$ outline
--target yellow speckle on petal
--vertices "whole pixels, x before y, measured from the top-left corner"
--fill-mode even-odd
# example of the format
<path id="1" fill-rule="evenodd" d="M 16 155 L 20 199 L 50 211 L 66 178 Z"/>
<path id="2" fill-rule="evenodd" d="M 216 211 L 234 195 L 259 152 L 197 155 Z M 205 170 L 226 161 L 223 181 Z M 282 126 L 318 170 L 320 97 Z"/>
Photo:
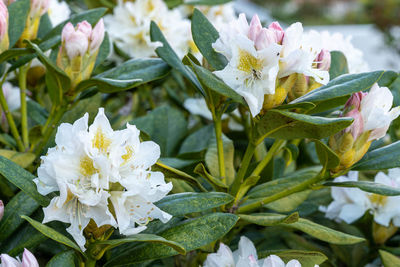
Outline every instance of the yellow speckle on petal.
<path id="1" fill-rule="evenodd" d="M 379 195 L 377 194 L 373 194 L 369 196 L 370 199 L 372 203 L 378 206 L 384 206 L 386 204 L 387 200 L 387 196 Z"/>
<path id="2" fill-rule="evenodd" d="M 91 176 L 97 172 L 96 168 L 94 167 L 93 160 L 87 156 L 86 156 L 82 158 L 80 162 L 80 170 L 82 174 L 82 175 L 86 177 Z"/>
<path id="3" fill-rule="evenodd" d="M 262 70 L 263 66 L 263 62 L 255 57 L 245 50 L 239 49 L 239 62 L 238 69 L 247 73 L 257 76 L 260 71 Z"/>
<path id="4" fill-rule="evenodd" d="M 94 147 L 100 150 L 99 151 L 103 152 L 107 152 L 109 145 L 110 147 L 111 141 L 111 140 L 105 136 L 103 132 L 100 127 L 99 127 L 96 132 L 95 136 L 93 140 L 93 147 Z"/>
<path id="5" fill-rule="evenodd" d="M 125 164 L 131 157 L 132 159 L 133 153 L 134 152 L 132 147 L 131 146 L 127 146 L 126 149 L 127 153 L 121 156 L 124 161 Z"/>

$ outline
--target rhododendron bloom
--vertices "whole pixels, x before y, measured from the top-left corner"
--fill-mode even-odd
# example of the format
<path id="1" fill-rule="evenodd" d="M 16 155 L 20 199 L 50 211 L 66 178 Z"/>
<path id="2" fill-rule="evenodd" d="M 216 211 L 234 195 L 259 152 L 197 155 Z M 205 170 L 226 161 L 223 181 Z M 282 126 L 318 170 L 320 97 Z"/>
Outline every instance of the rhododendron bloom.
<path id="1" fill-rule="evenodd" d="M 126 129 L 119 131 L 114 131 L 104 113 L 104 109 L 100 109 L 92 125 L 88 126 L 88 114 L 78 120 L 74 124 L 64 123 L 59 126 L 56 136 L 56 147 L 49 149 L 47 154 L 41 158 L 42 163 L 38 170 L 38 178 L 34 180 L 40 193 L 45 195 L 58 190 L 60 195 L 52 199 L 49 206 L 44 209 L 45 218 L 43 222 L 56 220 L 72 224 L 67 230 L 74 238 L 77 243 L 84 249 L 85 241 L 83 231 L 92 219 L 98 227 L 106 225 L 120 229 L 121 234 L 130 234 L 137 233 L 145 229 L 145 225 L 154 218 L 160 218 L 164 223 L 172 217 L 158 209 L 153 203 L 163 198 L 172 188 L 172 183 L 166 184 L 162 173 L 149 170 L 158 159 L 160 155 L 159 146 L 153 142 L 139 142 L 139 132 L 136 127 L 128 124 Z M 115 218 L 110 209 L 110 205 L 114 205 Z"/>
<path id="2" fill-rule="evenodd" d="M 239 18 L 220 30 L 220 38 L 213 44 L 213 48 L 227 57 L 229 61 L 228 65 L 222 70 L 213 72 L 228 85 L 245 98 L 253 117 L 257 115 L 262 109 L 265 94 L 274 94 L 276 77 L 279 70 L 279 58 L 281 46 L 275 42 L 265 45 L 260 44 L 265 40 L 263 29 L 257 16 L 254 16 L 249 26 L 244 14 L 240 14 Z"/>
<path id="3" fill-rule="evenodd" d="M 217 253 L 212 253 L 208 255 L 206 260 L 203 265 L 205 267 L 222 267 L 220 266 L 229 267 L 302 267 L 298 260 L 291 260 L 286 264 L 277 255 L 272 255 L 264 259 L 258 260 L 257 252 L 255 247 L 253 243 L 249 239 L 242 235 L 239 242 L 238 250 L 232 253 L 229 247 L 221 243 Z"/>
<path id="4" fill-rule="evenodd" d="M 68 19 L 71 13 L 71 11 L 68 5 L 65 1 L 54 0 L 50 0 L 49 8 L 48 10 L 49 18 L 53 26 L 55 26 Z"/>
<path id="5" fill-rule="evenodd" d="M 30 251 L 25 248 L 23 254 L 22 259 L 22 263 L 19 258 L 14 258 L 6 254 L 1 254 L 0 258 L 1 262 L 0 266 L 5 267 L 39 267 L 39 265 L 36 258 L 35 257 Z"/>

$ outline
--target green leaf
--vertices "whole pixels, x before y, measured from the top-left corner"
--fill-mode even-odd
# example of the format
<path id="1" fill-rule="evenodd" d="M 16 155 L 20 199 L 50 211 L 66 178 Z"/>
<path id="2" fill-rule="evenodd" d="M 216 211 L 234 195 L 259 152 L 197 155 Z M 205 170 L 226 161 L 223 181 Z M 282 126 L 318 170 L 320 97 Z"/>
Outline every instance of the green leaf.
<path id="1" fill-rule="evenodd" d="M 219 70 L 223 69 L 227 65 L 228 61 L 223 55 L 216 52 L 212 46 L 212 45 L 219 37 L 219 33 L 202 13 L 196 8 L 193 13 L 192 19 L 191 28 L 193 39 L 197 47 L 201 53 L 208 62 L 214 69 Z"/>
<path id="2" fill-rule="evenodd" d="M 19 48 L 14 48 L 7 50 L 0 54 L 0 62 L 3 62 L 8 60 L 14 58 L 28 54 L 33 53 L 34 51 L 33 49 Z"/>
<path id="3" fill-rule="evenodd" d="M 36 201 L 42 206 L 48 206 L 49 202 L 48 198 L 38 193 L 36 186 L 32 180 L 36 177 L 15 163 L 9 160 L 4 157 L 0 156 L 0 174 L 4 176 L 6 179 L 24 192 Z"/>
<path id="4" fill-rule="evenodd" d="M 105 93 L 112 93 L 127 90 L 164 77 L 169 73 L 170 68 L 161 59 L 132 59 L 114 68 L 100 74 L 90 79 L 82 81 L 76 88 L 77 91 L 83 91 L 92 87 L 97 87 L 98 91 Z"/>
<path id="5" fill-rule="evenodd" d="M 4 241 L 8 237 L 13 234 L 14 231 L 24 222 L 21 218 L 21 215 L 25 215 L 29 216 L 39 207 L 38 203 L 28 195 L 21 191 L 14 196 L 9 203 L 5 206 L 4 215 L 0 223 L 0 243 Z"/>
<path id="6" fill-rule="evenodd" d="M 390 196 L 396 196 L 400 195 L 400 188 L 393 187 L 378 183 L 367 181 L 348 181 L 344 182 L 327 182 L 322 185 L 326 186 L 347 187 L 353 187 L 358 188 L 364 191 L 381 195 Z"/>
<path id="7" fill-rule="evenodd" d="M 138 242 L 142 242 L 159 243 L 167 246 L 170 247 L 176 251 L 181 254 L 186 254 L 186 250 L 185 249 L 182 245 L 178 243 L 153 234 L 136 234 L 125 238 L 110 240 L 101 241 L 96 243 L 96 247 L 98 245 L 103 246 L 107 246 L 109 250 L 110 249 L 126 243 Z"/>
<path id="8" fill-rule="evenodd" d="M 400 167 L 400 141 L 391 144 L 374 150 L 369 152 L 357 163 L 351 169 L 360 171 L 365 170 L 384 170 L 392 168 Z"/>
<path id="9" fill-rule="evenodd" d="M 80 252 L 82 252 L 81 251 L 77 244 L 65 236 L 53 229 L 30 218 L 26 216 L 22 216 L 20 217 L 24 219 L 27 221 L 35 228 L 44 235 L 53 240 L 59 243 L 63 244 L 76 250 Z"/>
<path id="10" fill-rule="evenodd" d="M 286 263 L 293 259 L 295 259 L 299 261 L 302 267 L 314 267 L 321 264 L 327 260 L 329 259 L 322 253 L 317 251 L 313 251 L 291 250 L 269 250 L 271 251 L 266 251 L 258 253 L 259 258 L 265 258 L 271 255 L 275 255 L 279 257 Z"/>
<path id="11" fill-rule="evenodd" d="M 237 222 L 238 218 L 236 215 L 224 213 L 211 213 L 198 218 L 186 220 L 182 223 L 158 234 L 168 240 L 171 240 L 179 243 L 184 247 L 187 252 L 198 249 L 215 241 L 221 238 L 227 234 Z M 169 247 L 159 244 L 146 244 L 146 245 L 129 249 L 118 255 L 107 262 L 105 266 L 118 266 L 130 264 L 172 256 L 178 254 L 176 251 Z"/>
<path id="12" fill-rule="evenodd" d="M 233 197 L 228 194 L 220 192 L 208 192 L 206 193 L 183 193 L 170 195 L 157 202 L 156 205 L 162 210 L 174 216 L 179 216 L 191 213 L 207 211 L 211 209 L 216 208 L 229 203 L 233 201 Z"/>
<path id="13" fill-rule="evenodd" d="M 375 71 L 366 73 L 352 74 L 343 75 L 332 80 L 326 85 L 316 89 L 310 92 L 305 95 L 294 100 L 289 104 L 295 104 L 303 102 L 311 102 L 317 105 L 312 111 L 313 113 L 320 112 L 342 105 L 346 102 L 348 98 L 351 94 L 356 92 L 368 90 L 374 83 L 378 82 L 384 73 L 384 71 Z"/>
<path id="14" fill-rule="evenodd" d="M 241 95 L 240 95 L 235 91 L 232 89 L 216 76 L 208 70 L 202 67 L 195 64 L 191 61 L 192 63 L 192 68 L 197 77 L 202 85 L 214 91 L 219 94 L 227 97 L 230 98 L 236 102 L 241 104 L 246 105 L 246 103 Z"/>
<path id="15" fill-rule="evenodd" d="M 239 214 L 240 219 L 246 221 L 246 222 L 255 224 L 263 226 L 273 226 L 283 224 L 291 224 L 297 222 L 299 219 L 299 214 L 296 212 L 289 215 L 285 215 L 269 213 L 260 213 L 248 215 L 244 214 Z"/>
<path id="16" fill-rule="evenodd" d="M 49 262 L 47 263 L 46 267 L 51 267 L 70 266 L 78 266 L 77 263 L 76 253 L 72 250 L 68 250 L 57 254 L 58 255 L 53 256 Z"/>
<path id="17" fill-rule="evenodd" d="M 45 55 L 37 45 L 29 41 L 27 41 L 29 47 L 33 48 L 37 54 L 40 61 L 45 65 L 46 69 L 46 83 L 51 100 L 54 104 L 58 104 L 62 102 L 63 92 L 69 91 L 71 84 L 70 78 Z"/>
<path id="18" fill-rule="evenodd" d="M 210 184 L 218 189 L 226 189 L 229 187 L 219 179 L 215 177 L 208 173 L 205 167 L 202 163 L 199 163 L 195 168 L 193 172 L 199 175 L 209 182 Z"/>
<path id="19" fill-rule="evenodd" d="M 400 258 L 388 252 L 383 250 L 379 250 L 379 253 L 384 267 L 396 267 L 400 266 Z"/>
<path id="20" fill-rule="evenodd" d="M 9 46 L 10 48 L 14 46 L 19 39 L 25 28 L 26 22 L 30 8 L 30 0 L 19 0 L 12 3 L 12 4 L 8 6 L 9 18 L 8 32 L 9 36 Z"/>
<path id="21" fill-rule="evenodd" d="M 0 156 L 2 156 L 12 161 L 17 164 L 23 168 L 26 168 L 34 161 L 36 157 L 33 153 L 27 152 L 19 152 L 12 150 L 0 149 Z"/>
<path id="22" fill-rule="evenodd" d="M 264 206 L 275 211 L 284 213 L 293 211 L 295 209 L 305 201 L 308 197 L 312 191 L 310 190 L 305 190 L 290 195 L 267 204 Z"/>
<path id="23" fill-rule="evenodd" d="M 331 56 L 331 63 L 329 71 L 330 79 L 332 80 L 337 77 L 341 75 L 349 73 L 348 67 L 347 60 L 345 56 L 342 52 L 338 51 L 332 51 L 330 52 Z"/>
<path id="24" fill-rule="evenodd" d="M 163 173 L 166 179 L 177 179 L 185 181 L 197 187 L 202 191 L 206 191 L 197 179 L 181 171 L 174 168 L 168 166 L 160 162 L 157 162 L 156 164 L 152 166 L 152 171 L 159 171 Z"/>
<path id="25" fill-rule="evenodd" d="M 54 25 L 52 25 L 49 15 L 49 12 L 46 12 L 46 13 L 42 15 L 40 19 L 38 32 L 37 34 L 37 38 L 40 39 L 41 39 L 48 33 L 52 30 Z"/>
<path id="26" fill-rule="evenodd" d="M 103 41 L 99 48 L 99 51 L 96 60 L 95 64 L 95 68 L 106 60 L 109 55 L 110 55 L 111 51 L 111 41 L 108 32 L 105 32 L 104 40 Z"/>
<path id="27" fill-rule="evenodd" d="M 330 118 L 306 115 L 287 111 L 272 109 L 267 112 L 256 124 L 253 135 L 254 144 L 259 144 L 267 137 L 279 139 L 291 139 L 308 138 L 321 139 L 330 136 L 351 125 L 353 119 L 349 118 Z"/>
<path id="28" fill-rule="evenodd" d="M 400 77 L 398 72 L 392 71 L 385 71 L 383 75 L 379 81 L 378 84 L 380 87 L 388 87 L 392 90 L 393 83 L 397 80 L 396 79 Z"/>
<path id="29" fill-rule="evenodd" d="M 251 188 L 256 185 L 260 178 L 260 176 L 253 176 L 246 178 L 242 184 L 240 186 L 237 194 L 236 197 L 236 198 L 239 202 Z"/>
<path id="30" fill-rule="evenodd" d="M 224 135 L 222 135 L 222 139 L 223 145 L 225 169 L 226 173 L 226 183 L 228 186 L 232 184 L 235 176 L 234 157 L 234 148 L 233 141 Z M 210 172 L 212 176 L 216 177 L 220 177 L 218 161 L 218 152 L 216 139 L 214 134 L 213 138 L 211 138 L 207 151 L 205 155 L 205 161 L 206 165 Z"/>
<path id="31" fill-rule="evenodd" d="M 204 95 L 204 92 L 199 82 L 189 67 L 185 66 L 173 50 L 157 25 L 154 21 L 151 22 L 150 31 L 151 41 L 154 42 L 158 41 L 162 43 L 162 47 L 158 47 L 156 50 L 157 55 L 173 68 L 177 70 L 185 77 Z"/>
<path id="32" fill-rule="evenodd" d="M 149 135 L 153 141 L 160 145 L 161 150 L 161 154 L 164 158 L 172 155 L 182 138 L 186 135 L 187 127 L 187 122 L 183 114 L 178 110 L 169 106 L 162 106 L 155 109 L 149 113 L 147 115 L 133 120 L 132 124 L 136 125 L 141 131 L 143 131 Z"/>
<path id="33" fill-rule="evenodd" d="M 208 125 L 204 127 L 203 127 L 191 134 L 183 141 L 179 151 L 179 155 L 198 153 L 204 151 L 208 148 L 210 140 L 214 137 L 215 139 L 215 133 L 213 125 Z"/>
<path id="34" fill-rule="evenodd" d="M 313 140 L 315 143 L 316 147 L 316 151 L 321 164 L 324 168 L 326 170 L 332 169 L 338 166 L 340 162 L 340 160 L 337 154 L 332 150 L 324 143 L 319 140 L 315 139 Z"/>

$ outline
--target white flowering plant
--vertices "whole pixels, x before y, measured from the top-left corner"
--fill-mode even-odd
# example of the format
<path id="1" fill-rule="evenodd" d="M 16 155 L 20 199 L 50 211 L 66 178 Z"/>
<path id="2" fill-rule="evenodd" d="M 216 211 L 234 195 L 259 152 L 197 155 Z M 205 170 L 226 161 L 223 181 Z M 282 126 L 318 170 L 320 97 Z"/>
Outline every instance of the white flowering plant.
<path id="1" fill-rule="evenodd" d="M 389 70 L 369 71 L 360 51 L 340 34 L 304 30 L 300 21 L 286 27 L 277 22 L 261 21 L 257 14 L 236 14 L 230 1 L 190 1 L 136 0 L 73 1 L 45 0 L 0 0 L 0 107 L 0 266 L 222 266 L 237 267 L 364 266 L 399 266 L 400 188 L 400 138 L 398 117 L 400 113 L 400 80 L 398 72 Z"/>

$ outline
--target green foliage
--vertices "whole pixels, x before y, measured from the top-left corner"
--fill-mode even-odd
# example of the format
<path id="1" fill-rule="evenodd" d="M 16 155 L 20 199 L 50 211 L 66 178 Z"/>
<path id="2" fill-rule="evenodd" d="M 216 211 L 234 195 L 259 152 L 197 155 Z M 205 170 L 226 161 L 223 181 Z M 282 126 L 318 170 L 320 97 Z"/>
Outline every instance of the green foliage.
<path id="1" fill-rule="evenodd" d="M 9 19 L 9 23 L 8 32 L 9 36 L 10 48 L 14 46 L 19 39 L 25 28 L 26 22 L 28 15 L 30 7 L 30 0 L 18 0 L 20 1 L 16 1 L 9 6 L 8 5 Z"/>
<path id="2" fill-rule="evenodd" d="M 400 142 L 398 141 L 391 144 L 371 151 L 366 154 L 361 160 L 352 167 L 352 169 L 361 171 L 364 170 L 383 170 L 398 167 L 400 167 L 400 155 L 399 157 L 400 149 Z"/>
<path id="3" fill-rule="evenodd" d="M 330 52 L 331 56 L 331 69 L 330 67 L 329 72 L 330 78 L 331 80 L 341 75 L 346 74 L 349 72 L 348 67 L 347 60 L 345 56 L 342 52 L 338 51 L 332 51 Z"/>

